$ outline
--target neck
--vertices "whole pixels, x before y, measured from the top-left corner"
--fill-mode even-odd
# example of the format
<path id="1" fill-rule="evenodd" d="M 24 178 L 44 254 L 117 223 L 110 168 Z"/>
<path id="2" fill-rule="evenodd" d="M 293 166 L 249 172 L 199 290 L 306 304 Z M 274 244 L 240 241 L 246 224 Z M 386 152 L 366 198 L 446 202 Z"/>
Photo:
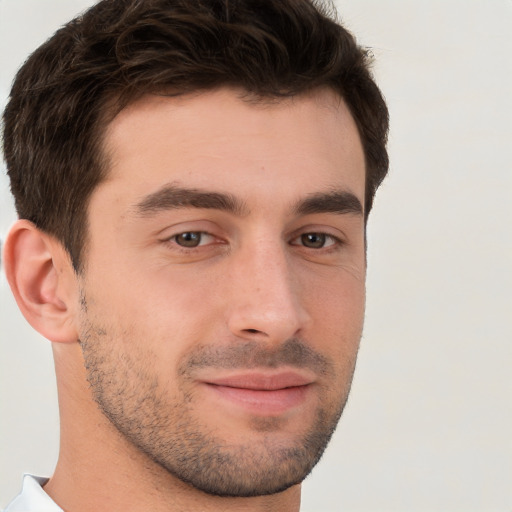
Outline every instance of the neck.
<path id="1" fill-rule="evenodd" d="M 153 512 L 219 511 L 230 512 L 271 511 L 298 512 L 300 504 L 300 485 L 274 495 L 245 498 L 222 497 L 209 495 L 192 487 L 173 476 L 165 469 L 142 453 L 120 433 L 101 412 L 92 398 L 85 377 L 79 346 L 75 344 L 54 346 L 57 377 L 61 426 L 60 454 L 54 474 L 45 487 L 47 494 L 64 510 L 74 512 L 97 512 L 122 510 L 126 512 L 149 510 Z"/>

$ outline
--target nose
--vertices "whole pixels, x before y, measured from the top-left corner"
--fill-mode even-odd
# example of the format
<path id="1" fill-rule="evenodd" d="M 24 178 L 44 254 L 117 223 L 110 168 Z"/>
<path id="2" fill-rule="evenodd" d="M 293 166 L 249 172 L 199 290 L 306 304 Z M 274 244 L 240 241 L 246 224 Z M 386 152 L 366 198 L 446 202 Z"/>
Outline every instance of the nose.
<path id="1" fill-rule="evenodd" d="M 309 321 L 309 316 L 303 304 L 300 278 L 294 270 L 290 258 L 286 253 L 286 248 L 277 244 L 273 246 L 262 244 L 258 244 L 240 254 L 231 264 L 229 282 L 231 303 L 228 308 L 228 326 L 231 332 L 239 338 L 264 341 L 268 343 L 279 343 L 298 335 Z"/>

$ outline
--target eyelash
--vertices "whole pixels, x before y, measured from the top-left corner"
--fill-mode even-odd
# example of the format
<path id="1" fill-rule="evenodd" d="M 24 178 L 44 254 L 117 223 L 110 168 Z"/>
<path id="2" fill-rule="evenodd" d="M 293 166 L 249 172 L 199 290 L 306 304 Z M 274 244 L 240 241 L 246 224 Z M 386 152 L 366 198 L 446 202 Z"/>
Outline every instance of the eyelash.
<path id="1" fill-rule="evenodd" d="M 312 231 L 303 233 L 291 240 L 292 245 L 300 245 L 303 247 L 314 250 L 323 250 L 335 249 L 333 248 L 338 247 L 343 243 L 340 239 L 330 234 L 321 232 Z M 321 241 L 324 241 L 320 247 L 309 247 L 306 245 L 304 243 L 306 237 L 314 238 L 320 238 Z M 292 244 L 297 240 L 301 240 L 302 244 Z M 329 239 L 331 243 L 325 245 Z M 311 243 L 315 243 L 314 241 Z"/>
<path id="2" fill-rule="evenodd" d="M 316 251 L 322 250 L 329 251 L 335 250 L 345 243 L 341 239 L 330 234 L 318 231 L 312 231 L 310 232 L 304 232 L 290 240 L 290 244 L 299 246 Z M 190 251 L 197 250 L 201 247 L 207 245 L 213 245 L 204 242 L 203 238 L 207 237 L 215 239 L 215 236 L 205 231 L 183 231 L 185 232 L 178 233 L 162 241 L 169 243 L 183 251 Z M 305 237 L 319 237 L 322 242 L 321 247 L 309 247 L 303 243 L 294 243 L 298 240 L 305 242 Z M 197 245 L 192 245 L 188 246 L 182 244 L 177 241 L 179 237 L 187 235 L 191 238 L 199 236 L 199 240 Z M 315 243 L 314 239 L 312 243 Z"/>

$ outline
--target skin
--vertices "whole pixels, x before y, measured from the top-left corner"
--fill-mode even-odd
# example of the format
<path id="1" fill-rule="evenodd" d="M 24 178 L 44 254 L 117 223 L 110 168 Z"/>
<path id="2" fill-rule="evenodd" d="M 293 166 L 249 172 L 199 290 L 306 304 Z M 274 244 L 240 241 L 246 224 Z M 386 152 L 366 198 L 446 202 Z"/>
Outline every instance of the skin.
<path id="1" fill-rule="evenodd" d="M 356 126 L 344 102 L 330 90 L 320 90 L 304 96 L 257 104 L 241 100 L 239 90 L 223 89 L 179 98 L 146 97 L 124 109 L 108 127 L 104 143 L 110 166 L 108 178 L 93 192 L 88 209 L 89 223 L 84 272 L 77 277 L 61 244 L 22 220 L 13 228 L 6 249 L 7 273 L 20 307 L 33 326 L 53 341 L 61 416 L 61 449 L 57 469 L 44 490 L 65 510 L 205 510 L 299 510 L 301 481 L 315 464 L 336 425 L 348 395 L 363 325 L 365 290 L 364 216 L 353 203 L 364 204 L 364 157 Z M 291 378 L 293 390 L 284 385 Z"/>

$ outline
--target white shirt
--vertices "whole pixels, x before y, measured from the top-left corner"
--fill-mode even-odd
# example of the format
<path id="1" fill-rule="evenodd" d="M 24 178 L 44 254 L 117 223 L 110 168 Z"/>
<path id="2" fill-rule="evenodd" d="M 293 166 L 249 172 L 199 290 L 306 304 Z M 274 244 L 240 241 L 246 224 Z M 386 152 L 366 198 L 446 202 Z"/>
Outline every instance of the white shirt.
<path id="1" fill-rule="evenodd" d="M 42 487 L 48 480 L 48 478 L 38 477 L 26 474 L 23 480 L 22 492 L 11 502 L 3 512 L 63 512 L 63 510 L 55 504 L 53 500 L 45 493 Z"/>

